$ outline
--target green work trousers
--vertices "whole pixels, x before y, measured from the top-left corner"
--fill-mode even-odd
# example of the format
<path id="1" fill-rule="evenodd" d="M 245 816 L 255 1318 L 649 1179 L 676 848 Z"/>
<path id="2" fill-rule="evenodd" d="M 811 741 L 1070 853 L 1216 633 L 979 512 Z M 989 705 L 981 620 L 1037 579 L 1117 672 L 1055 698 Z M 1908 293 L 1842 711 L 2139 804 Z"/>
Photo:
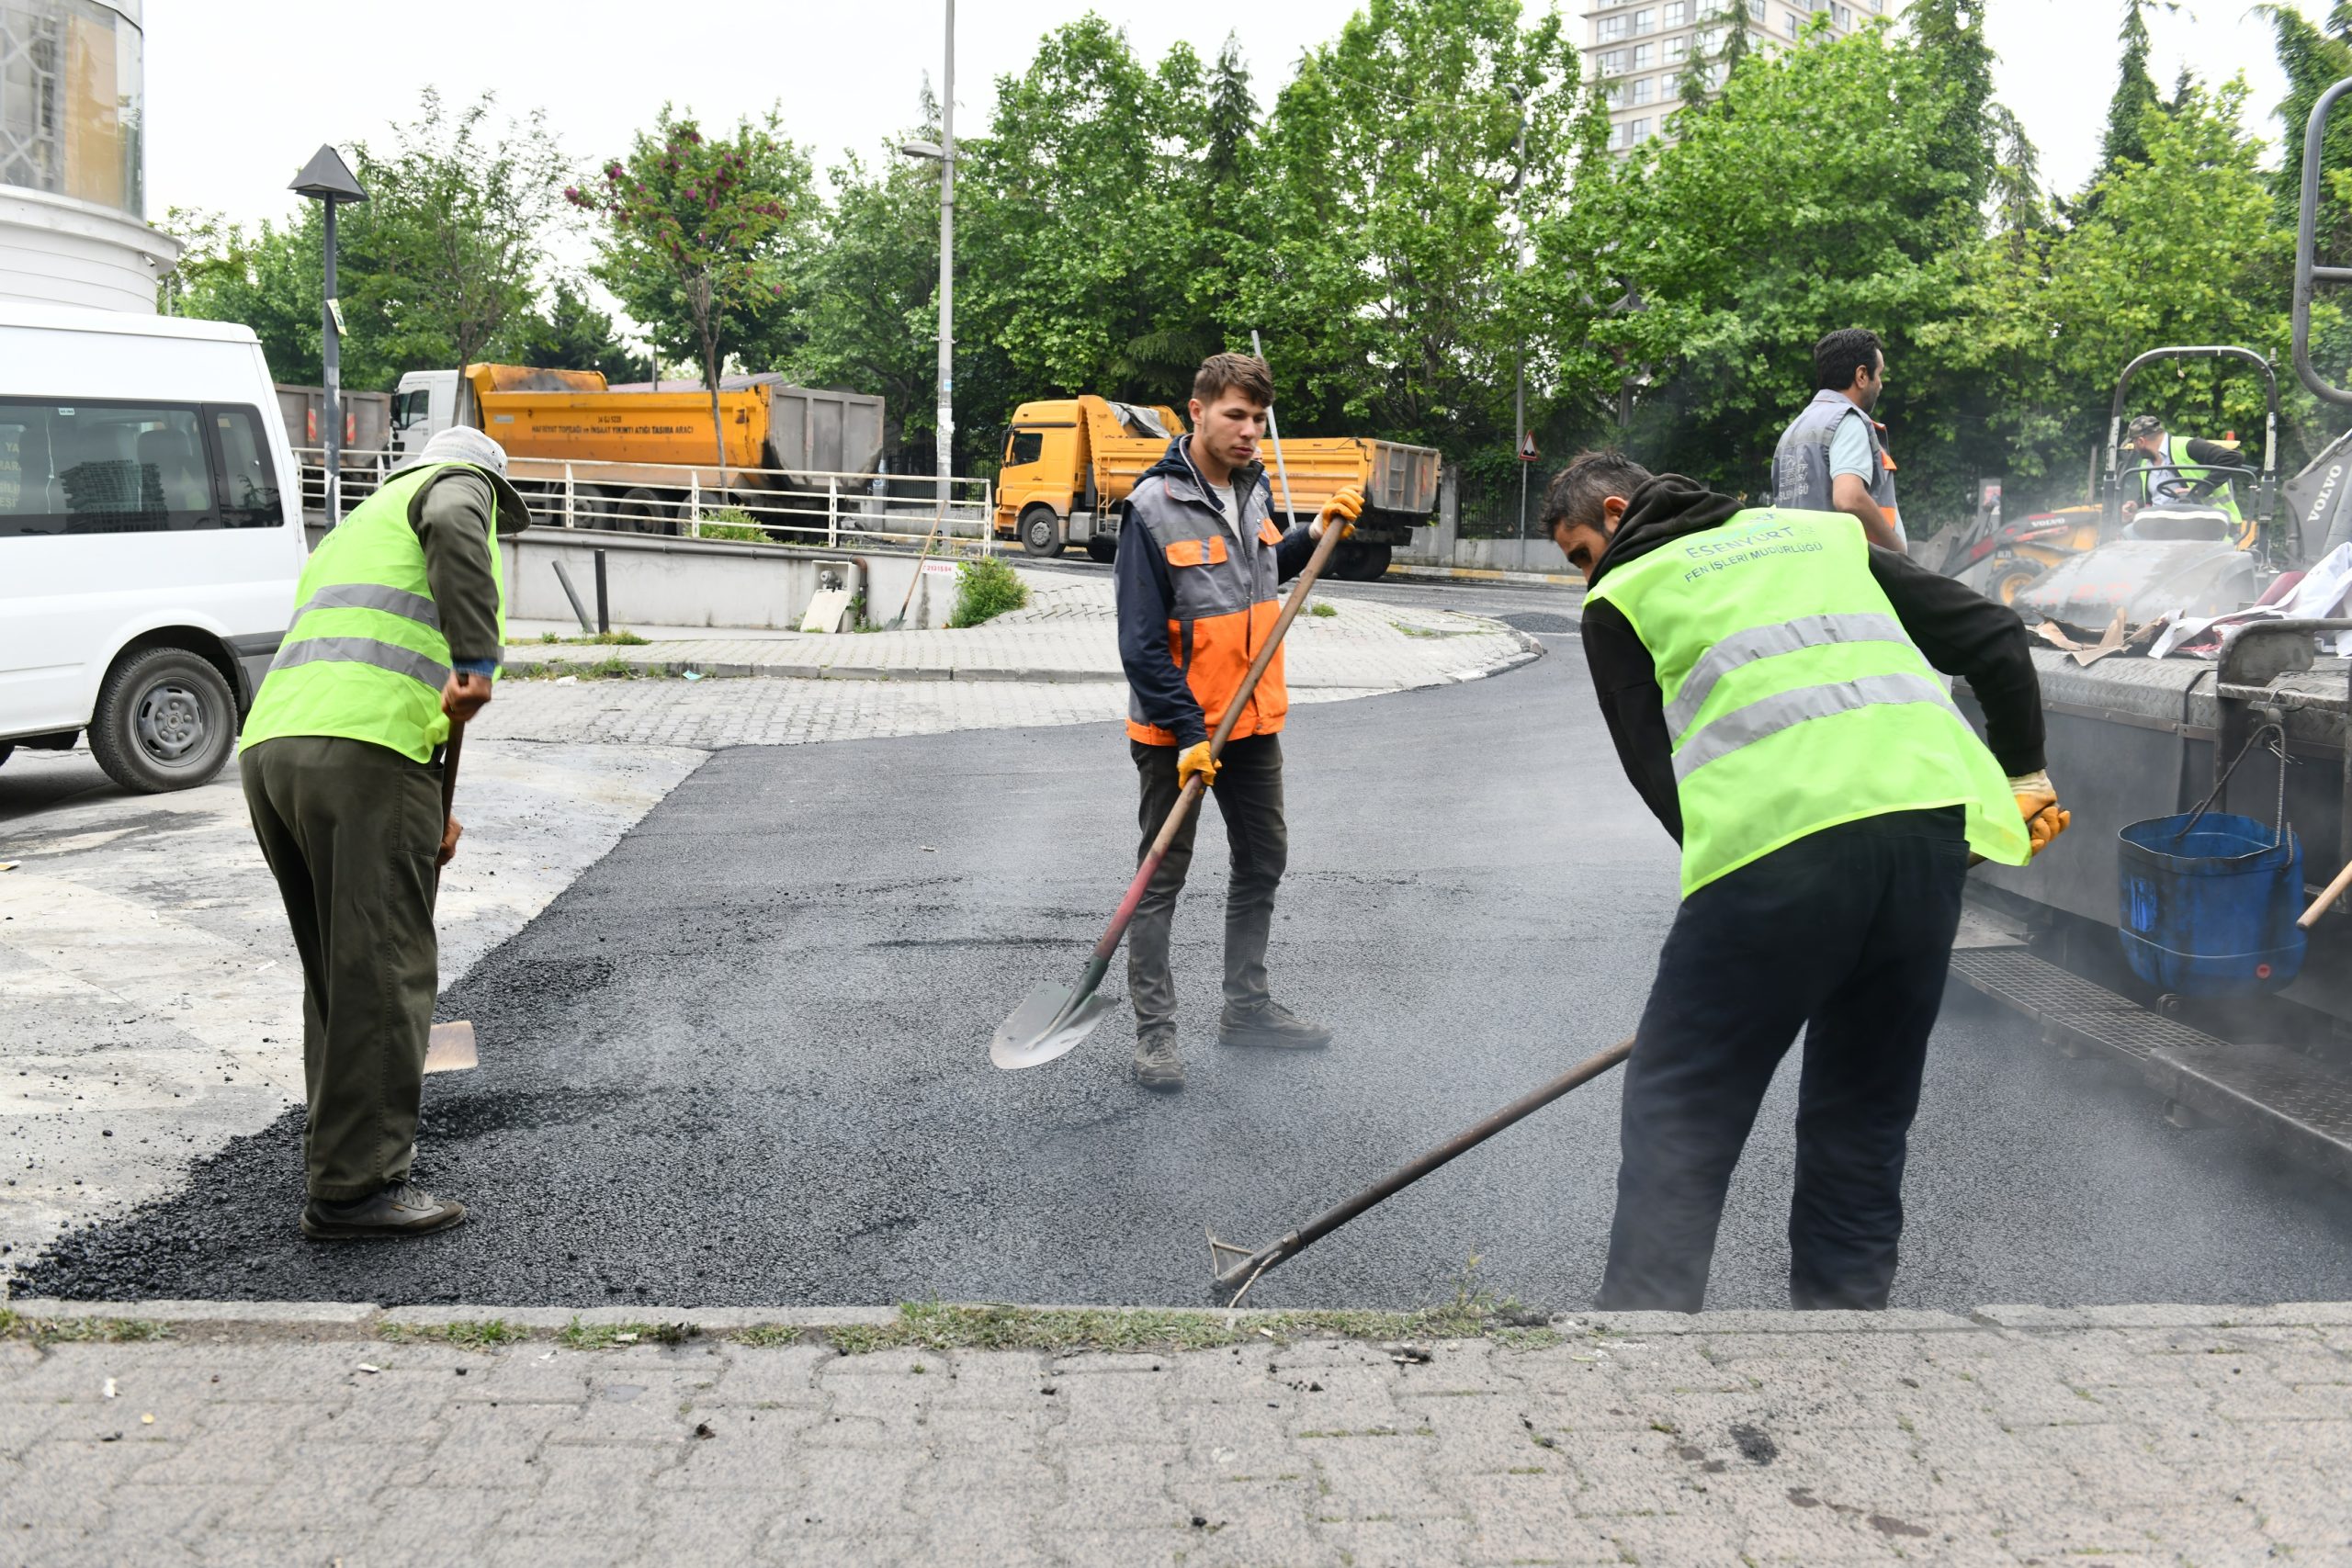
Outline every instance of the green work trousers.
<path id="1" fill-rule="evenodd" d="M 277 883 L 305 974 L 306 1187 L 311 1198 L 339 1201 L 366 1197 L 407 1177 L 418 1125 L 424 1063 L 437 987 L 437 942 L 432 916 L 436 885 L 435 863 L 442 835 L 441 773 L 380 745 L 340 737 L 285 736 L 264 740 L 240 756 L 243 786 L 259 845 Z"/>

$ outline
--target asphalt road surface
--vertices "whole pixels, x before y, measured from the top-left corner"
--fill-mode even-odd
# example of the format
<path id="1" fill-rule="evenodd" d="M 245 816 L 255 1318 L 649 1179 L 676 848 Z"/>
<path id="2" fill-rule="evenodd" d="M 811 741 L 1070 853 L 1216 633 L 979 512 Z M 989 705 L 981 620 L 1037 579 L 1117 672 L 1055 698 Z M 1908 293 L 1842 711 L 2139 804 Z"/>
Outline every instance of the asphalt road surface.
<path id="1" fill-rule="evenodd" d="M 721 751 L 544 913 L 445 996 L 440 1016 L 476 1021 L 483 1066 L 429 1081 L 420 1178 L 477 1206 L 460 1231 L 401 1246 L 311 1247 L 297 1237 L 299 1120 L 293 1115 L 200 1166 L 184 1193 L 107 1227 L 69 1236 L 17 1286 L 22 1293 L 574 1304 L 873 1303 L 923 1298 L 1183 1304 L 1208 1299 L 1207 1226 L 1245 1244 L 1264 1243 L 1631 1028 L 1674 905 L 1673 851 L 1621 778 L 1570 637 L 1547 660 L 1473 685 L 1295 709 L 1285 739 L 1293 852 L 1272 963 L 1277 996 L 1340 1031 L 1329 1053 L 1272 1056 L 1213 1044 L 1224 834 L 1211 813 L 1177 935 L 1190 1088 L 1167 1098 L 1131 1086 L 1125 1005 L 1073 1055 L 1017 1075 L 989 1067 L 986 1042 L 1034 980 L 1074 978 L 1134 863 L 1133 770 L 1112 725 Z M 2222 1129 L 2172 1130 L 2153 1100 L 2097 1064 L 2059 1059 L 2007 1014 L 1955 998 L 1937 1036 L 1913 1153 L 1899 1304 L 2263 1301 L 2352 1297 L 2352 1201 Z M 1535 1305 L 1582 1307 L 1598 1286 L 1612 1197 L 1618 1089 L 1613 1077 L 1577 1092 L 1267 1275 L 1250 1298 L 1258 1304 L 1414 1304 L 1450 1294 L 1464 1272 Z M 1768 1101 L 1733 1189 L 1709 1297 L 1714 1306 L 1783 1305 L 1794 1061 Z"/>

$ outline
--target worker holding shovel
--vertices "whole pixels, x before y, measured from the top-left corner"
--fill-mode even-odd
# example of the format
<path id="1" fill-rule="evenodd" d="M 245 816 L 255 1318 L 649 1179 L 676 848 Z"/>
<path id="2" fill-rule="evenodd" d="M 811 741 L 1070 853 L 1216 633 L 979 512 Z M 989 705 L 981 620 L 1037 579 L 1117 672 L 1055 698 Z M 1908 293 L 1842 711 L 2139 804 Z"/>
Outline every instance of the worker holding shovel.
<path id="1" fill-rule="evenodd" d="M 1129 495 L 1115 562 L 1121 659 L 1130 685 L 1129 749 L 1138 773 L 1145 856 L 1192 777 L 1211 786 L 1227 827 L 1232 859 L 1226 913 L 1224 1004 L 1217 1040 L 1226 1046 L 1316 1050 L 1330 1043 L 1329 1029 L 1296 1016 L 1270 998 L 1265 962 L 1275 897 L 1287 856 L 1280 736 L 1288 705 L 1279 648 L 1253 689 L 1243 690 L 1250 664 L 1277 625 L 1280 584 L 1301 571 L 1329 525 L 1351 533 L 1363 499 L 1352 489 L 1334 497 L 1307 526 L 1286 531 L 1273 521 L 1274 501 L 1259 452 L 1271 421 L 1272 380 L 1263 360 L 1231 353 L 1211 355 L 1197 372 L 1189 408 L 1193 434 L 1177 437 Z M 1174 906 L 1190 865 L 1198 814 L 1186 816 L 1136 906 L 1129 938 L 1129 987 L 1138 1032 L 1133 1075 L 1147 1088 L 1170 1091 L 1183 1087 L 1170 951 Z M 1243 705 L 1219 758 L 1211 758 L 1210 733 L 1238 700 Z"/>
<path id="2" fill-rule="evenodd" d="M 1543 524 L 1589 586 L 1581 633 L 1599 700 L 1629 779 L 1681 846 L 1682 898 L 1625 1066 L 1617 1205 L 1600 1303 L 1604 1309 L 1700 1309 L 1728 1180 L 1774 1070 L 1799 1030 L 1805 1032 L 1790 1236 L 1792 1304 L 1799 1308 L 1882 1308 L 1887 1303 L 1902 1224 L 1901 1184 L 1928 1039 L 1941 998 L 1971 855 L 2022 865 L 2068 825 L 2043 767 L 2043 716 L 2030 643 L 2015 612 L 1876 546 L 1842 513 L 1747 509 L 1679 475 L 1656 476 L 1614 452 L 1579 457 L 1546 490 Z M 1965 676 L 1986 719 L 1981 742 L 1933 672 Z"/>
<path id="3" fill-rule="evenodd" d="M 245 723 L 239 771 L 257 839 L 279 886 L 305 974 L 306 1191 L 300 1226 L 313 1240 L 396 1237 L 443 1230 L 464 1220 L 465 1207 L 409 1182 L 438 968 L 433 908 L 440 868 L 454 853 L 460 828 L 448 813 L 444 753 L 460 726 L 488 703 L 503 649 L 504 592 L 496 535 L 519 532 L 530 518 L 505 475 L 505 452 L 476 429 L 442 431 L 325 536 L 300 577 L 293 622 Z"/>

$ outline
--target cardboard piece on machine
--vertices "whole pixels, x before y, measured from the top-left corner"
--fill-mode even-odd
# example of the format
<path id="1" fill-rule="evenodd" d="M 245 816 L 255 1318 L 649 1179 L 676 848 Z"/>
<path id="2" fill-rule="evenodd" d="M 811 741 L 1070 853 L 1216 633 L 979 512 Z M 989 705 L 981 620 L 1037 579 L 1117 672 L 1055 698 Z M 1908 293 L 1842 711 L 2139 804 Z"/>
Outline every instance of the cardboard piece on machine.
<path id="1" fill-rule="evenodd" d="M 459 1021 L 431 1025 L 424 1069 L 424 1074 L 472 1069 L 479 1066 L 474 1030 L 470 1021 Z"/>
<path id="2" fill-rule="evenodd" d="M 839 632 L 849 611 L 852 596 L 846 589 L 820 590 L 812 598 L 798 629 L 803 633 L 832 634 Z"/>
<path id="3" fill-rule="evenodd" d="M 2088 648 L 2079 648 L 2071 651 L 2071 657 L 2080 666 L 2087 666 L 2123 649 L 2127 642 L 2127 626 L 2123 610 L 2119 608 L 2113 618 L 2097 644 Z"/>

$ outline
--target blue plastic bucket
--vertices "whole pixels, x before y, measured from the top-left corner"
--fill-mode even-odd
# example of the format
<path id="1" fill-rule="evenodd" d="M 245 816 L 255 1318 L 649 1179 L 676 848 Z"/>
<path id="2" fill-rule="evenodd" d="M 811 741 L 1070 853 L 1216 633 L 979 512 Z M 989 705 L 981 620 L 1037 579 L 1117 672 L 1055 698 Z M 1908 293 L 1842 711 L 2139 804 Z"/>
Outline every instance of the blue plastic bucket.
<path id="1" fill-rule="evenodd" d="M 2274 990 L 2293 981 L 2304 958 L 2305 935 L 2294 923 L 2301 910 L 2301 853 L 2297 836 L 2241 815 L 2208 812 L 2200 819 L 2185 813 L 2127 825 L 2120 833 L 2120 938 L 2130 965 L 2141 978 L 2166 992 L 2193 997 L 2244 995 Z"/>

